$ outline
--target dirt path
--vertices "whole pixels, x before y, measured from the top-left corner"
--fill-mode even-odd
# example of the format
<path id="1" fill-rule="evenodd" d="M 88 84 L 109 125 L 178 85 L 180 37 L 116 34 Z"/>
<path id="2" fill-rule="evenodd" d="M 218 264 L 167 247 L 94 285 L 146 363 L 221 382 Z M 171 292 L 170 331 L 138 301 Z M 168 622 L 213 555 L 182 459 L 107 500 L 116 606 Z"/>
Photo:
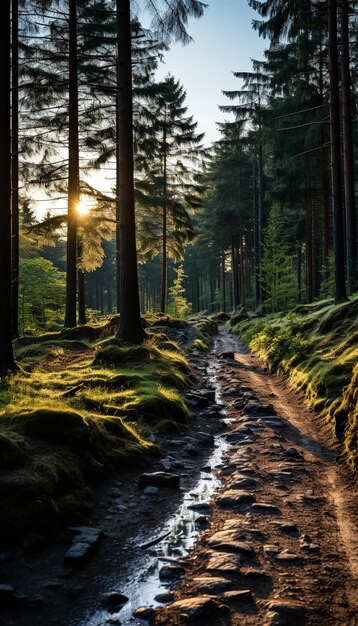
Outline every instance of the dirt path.
<path id="1" fill-rule="evenodd" d="M 20 545 L 0 556 L 0 582 L 14 585 L 24 594 L 39 594 L 44 599 L 39 609 L 0 613 L 0 623 L 9 626 L 94 626 L 146 624 L 139 616 L 166 626 L 182 626 L 191 622 L 207 626 L 358 626 L 357 583 L 357 495 L 352 478 L 335 460 L 340 448 L 332 444 L 328 430 L 315 415 L 305 409 L 302 398 L 289 389 L 284 380 L 267 372 L 260 361 L 248 353 L 237 337 L 220 330 L 207 368 L 207 356 L 197 359 L 198 390 L 215 387 L 217 401 L 223 405 L 228 428 L 224 428 L 220 406 L 195 409 L 191 433 L 163 438 L 170 470 L 180 472 L 181 490 L 160 489 L 155 495 L 145 495 L 137 486 L 142 469 L 127 472 L 102 486 L 93 514 L 82 523 L 104 530 L 105 538 L 93 560 L 80 570 L 64 566 L 63 557 L 69 546 L 68 532 L 61 528 L 42 552 L 33 554 L 23 553 Z M 122 610 L 103 606 L 102 593 L 126 593 L 130 598 Z M 215 435 L 216 447 L 199 446 L 192 438 L 196 430 Z M 144 551 L 140 545 L 162 536 L 169 527 L 171 536 Z M 206 528 L 195 548 L 182 560 L 187 547 L 192 546 L 198 528 Z M 143 603 L 153 607 L 133 619 L 132 612 Z M 218 485 L 218 478 L 222 483 L 209 506 L 210 484 Z M 204 506 L 186 516 L 191 503 L 200 499 Z M 164 586 L 169 594 L 166 598 L 154 599 Z M 161 460 L 151 470 L 164 470 Z M 179 586 L 174 574 L 184 572 Z M 161 569 L 163 564 L 170 576 L 166 580 Z"/>
<path id="2" fill-rule="evenodd" d="M 233 626 L 290 626 L 305 624 L 312 626 L 356 626 L 358 622 L 358 541 L 357 493 L 352 479 L 336 461 L 337 448 L 329 442 L 328 431 L 315 415 L 304 408 L 302 399 L 289 388 L 284 380 L 272 374 L 233 337 L 222 332 L 216 343 L 216 352 L 235 352 L 235 357 L 228 354 L 212 366 L 220 398 L 227 403 L 227 415 L 231 420 L 230 448 L 225 465 L 221 470 L 223 486 L 214 502 L 210 529 L 206 531 L 197 547 L 187 560 L 187 572 L 175 595 L 175 602 L 166 608 L 157 610 L 153 618 L 156 624 L 181 625 L 193 621 L 204 624 L 229 624 Z"/>

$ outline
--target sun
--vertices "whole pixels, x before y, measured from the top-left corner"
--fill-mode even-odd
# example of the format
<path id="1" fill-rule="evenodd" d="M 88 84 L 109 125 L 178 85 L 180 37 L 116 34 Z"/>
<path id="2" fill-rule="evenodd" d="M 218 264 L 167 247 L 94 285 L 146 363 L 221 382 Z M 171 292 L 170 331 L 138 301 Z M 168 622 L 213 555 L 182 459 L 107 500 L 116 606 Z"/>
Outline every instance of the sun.
<path id="1" fill-rule="evenodd" d="M 83 217 L 88 215 L 91 209 L 91 204 L 88 200 L 82 199 L 81 199 L 77 206 L 77 213 L 81 216 Z"/>

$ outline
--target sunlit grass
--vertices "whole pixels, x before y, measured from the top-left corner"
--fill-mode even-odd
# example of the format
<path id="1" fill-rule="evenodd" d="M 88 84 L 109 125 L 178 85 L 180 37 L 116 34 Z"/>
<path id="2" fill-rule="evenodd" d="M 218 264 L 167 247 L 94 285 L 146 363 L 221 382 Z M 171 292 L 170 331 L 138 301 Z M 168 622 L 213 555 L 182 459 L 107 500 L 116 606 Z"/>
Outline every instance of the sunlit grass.
<path id="1" fill-rule="evenodd" d="M 274 370 L 280 369 L 287 374 L 292 385 L 304 393 L 308 406 L 328 419 L 337 427 L 337 422 L 343 425 L 340 432 L 344 433 L 344 444 L 351 466 L 356 468 L 358 464 L 357 422 L 358 418 L 358 408 L 353 406 L 351 398 L 357 399 L 358 328 L 358 296 L 348 302 L 336 306 L 326 301 L 298 307 L 296 313 L 285 315 L 276 314 L 255 320 L 242 322 L 234 328 L 249 344 L 251 349 L 272 366 Z"/>

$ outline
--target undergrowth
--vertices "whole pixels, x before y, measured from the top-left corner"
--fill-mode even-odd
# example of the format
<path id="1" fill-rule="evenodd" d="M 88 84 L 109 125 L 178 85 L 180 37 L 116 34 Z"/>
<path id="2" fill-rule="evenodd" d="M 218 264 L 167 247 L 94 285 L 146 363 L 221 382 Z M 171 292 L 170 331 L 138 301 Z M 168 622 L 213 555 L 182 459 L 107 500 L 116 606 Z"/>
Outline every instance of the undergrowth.
<path id="1" fill-rule="evenodd" d="M 55 520 L 78 517 L 91 507 L 94 487 L 103 476 L 131 465 L 143 466 L 160 453 L 158 446 L 151 442 L 153 433 L 173 432 L 188 429 L 189 412 L 181 395 L 190 384 L 190 368 L 179 347 L 161 331 L 176 328 L 176 320 L 152 316 L 147 322 L 148 340 L 142 345 L 122 345 L 114 337 L 108 338 L 109 328 L 116 328 L 112 321 L 96 326 L 94 334 L 89 326 L 44 336 L 42 342 L 39 336 L 31 343 L 26 339 L 19 342 L 18 354 L 23 370 L 11 378 L 0 380 L 0 496 L 2 503 L 0 518 L 1 533 L 15 533 L 31 528 L 45 528 Z"/>
<path id="2" fill-rule="evenodd" d="M 336 306 L 329 300 L 296 307 L 295 311 L 288 314 L 274 314 L 266 317 L 242 321 L 233 327 L 234 332 L 239 333 L 255 352 L 268 363 L 273 371 L 281 370 L 286 374 L 293 385 L 304 393 L 308 406 L 319 412 L 334 426 L 337 437 L 342 440 L 348 461 L 351 467 L 356 470 L 358 465 L 358 393 L 357 389 L 358 377 L 358 296 L 347 302 Z"/>

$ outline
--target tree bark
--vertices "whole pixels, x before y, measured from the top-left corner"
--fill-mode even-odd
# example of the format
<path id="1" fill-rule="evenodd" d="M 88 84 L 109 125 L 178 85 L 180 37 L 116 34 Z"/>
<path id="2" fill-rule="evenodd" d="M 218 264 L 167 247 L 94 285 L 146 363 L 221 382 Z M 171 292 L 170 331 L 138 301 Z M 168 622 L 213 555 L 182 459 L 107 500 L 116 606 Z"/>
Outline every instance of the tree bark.
<path id="1" fill-rule="evenodd" d="M 12 342 L 11 297 L 11 145 L 10 112 L 11 61 L 10 42 L 10 0 L 3 0 L 0 4 L 0 85 L 1 89 L 0 108 L 0 232 L 0 281 L 1 287 L 0 310 L 0 376 L 10 371 L 16 368 L 13 355 Z"/>
<path id="2" fill-rule="evenodd" d="M 145 336 L 141 323 L 139 299 L 135 221 L 134 186 L 133 137 L 133 105 L 131 47 L 130 0 L 117 0 L 117 52 L 118 56 L 117 73 L 118 105 L 117 109 L 118 147 L 119 161 L 117 165 L 118 169 L 118 188 L 120 207 L 119 224 L 120 270 L 119 308 L 120 318 L 118 338 L 125 342 L 136 343 L 141 343 Z"/>
<path id="3" fill-rule="evenodd" d="M 69 163 L 68 186 L 68 209 L 67 232 L 66 289 L 65 327 L 76 327 L 76 293 L 77 271 L 77 209 L 79 201 L 79 151 L 78 128 L 78 70 L 77 47 L 77 0 L 70 0 L 69 3 Z"/>
<path id="4" fill-rule="evenodd" d="M 339 102 L 338 59 L 337 34 L 337 0 L 328 0 L 329 61 L 330 91 L 330 127 L 331 149 L 331 168 L 332 190 L 333 224 L 334 257 L 335 293 L 335 302 L 340 303 L 347 299 L 345 283 L 344 237 L 343 228 L 342 176 L 340 154 L 340 125 Z"/>
<path id="5" fill-rule="evenodd" d="M 85 291 L 85 273 L 82 269 L 78 269 L 78 323 L 82 325 L 86 323 L 86 312 Z M 81 246 L 80 242 L 78 240 L 78 257 L 80 257 L 82 253 Z"/>
<path id="6" fill-rule="evenodd" d="M 19 139 L 18 135 L 19 129 L 19 118 L 18 69 L 18 0 L 12 0 L 11 7 L 11 48 L 12 52 L 11 59 L 11 150 L 12 154 L 11 171 L 11 185 L 12 189 L 11 208 L 11 220 L 12 236 L 11 240 L 12 256 L 12 292 L 11 296 L 12 316 L 12 337 L 19 337 L 18 318 L 19 280 Z"/>
<path id="7" fill-rule="evenodd" d="M 161 289 L 161 312 L 166 313 L 167 289 L 167 136 L 166 105 L 164 102 L 164 118 L 163 141 L 163 198 L 164 202 L 163 211 L 163 220 L 162 227 L 163 231 L 162 238 L 162 266 Z"/>
<path id="8" fill-rule="evenodd" d="M 353 142 L 351 95 L 350 59 L 349 46 L 349 31 L 348 0 L 341 0 L 340 4 L 341 8 L 340 16 L 341 44 L 341 77 L 342 99 L 343 144 L 344 181 L 345 203 L 345 223 L 346 245 L 347 273 L 347 280 L 348 292 L 351 293 L 357 288 L 357 231 L 355 207 L 354 172 Z"/>

